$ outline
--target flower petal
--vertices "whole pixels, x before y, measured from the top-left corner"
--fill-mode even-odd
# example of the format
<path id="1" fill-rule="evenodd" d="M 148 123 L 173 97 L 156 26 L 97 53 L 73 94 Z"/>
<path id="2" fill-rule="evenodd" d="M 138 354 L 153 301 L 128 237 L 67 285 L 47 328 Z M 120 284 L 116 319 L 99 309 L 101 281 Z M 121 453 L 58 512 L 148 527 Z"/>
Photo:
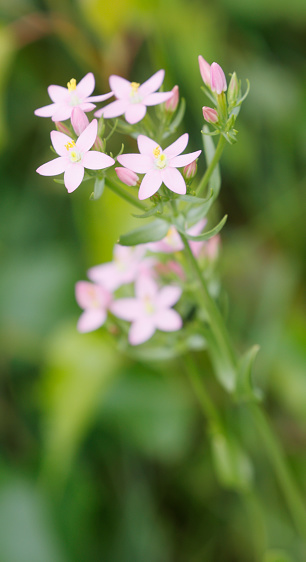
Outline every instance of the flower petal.
<path id="1" fill-rule="evenodd" d="M 158 291 L 158 286 L 154 280 L 145 275 L 139 275 L 136 280 L 135 285 L 135 293 L 137 298 L 142 300 L 146 300 L 148 298 L 155 301 L 156 296 Z"/>
<path id="2" fill-rule="evenodd" d="M 109 156 L 103 153 L 96 151 L 88 151 L 84 156 L 82 160 L 82 165 L 86 168 L 94 170 L 104 169 L 115 164 L 115 160 Z"/>
<path id="3" fill-rule="evenodd" d="M 95 79 L 93 74 L 91 73 L 87 73 L 76 86 L 76 92 L 79 99 L 84 99 L 91 95 L 94 89 L 95 85 Z"/>
<path id="4" fill-rule="evenodd" d="M 53 131 L 50 132 L 51 141 L 55 151 L 61 156 L 67 156 L 68 154 L 67 148 L 65 146 L 66 144 L 74 142 L 73 141 L 73 139 L 67 135 L 59 131 Z"/>
<path id="5" fill-rule="evenodd" d="M 48 88 L 48 93 L 50 97 L 53 102 L 58 102 L 60 103 L 65 102 L 69 100 L 69 92 L 67 88 L 61 86 L 55 85 L 50 85 Z"/>
<path id="6" fill-rule="evenodd" d="M 79 163 L 70 163 L 66 169 L 64 176 L 64 182 L 68 192 L 69 193 L 73 192 L 81 183 L 83 179 L 84 173 L 84 167 Z"/>
<path id="7" fill-rule="evenodd" d="M 109 92 L 109 93 L 101 95 L 87 97 L 87 101 L 96 102 L 102 102 L 108 99 L 114 95 L 114 93 L 113 92 Z"/>
<path id="8" fill-rule="evenodd" d="M 93 145 L 95 141 L 97 136 L 98 124 L 96 119 L 95 118 L 81 134 L 77 140 L 76 142 L 76 146 L 79 151 L 83 153 L 87 152 Z"/>
<path id="9" fill-rule="evenodd" d="M 34 114 L 41 117 L 52 117 L 55 112 L 56 112 L 58 108 L 58 104 L 52 103 L 52 104 L 39 108 L 34 111 Z"/>
<path id="10" fill-rule="evenodd" d="M 110 291 L 114 291 L 116 289 L 120 286 L 120 280 L 118 274 L 118 270 L 113 262 L 109 262 L 103 264 L 92 267 L 87 272 L 88 277 L 93 281 L 101 285 L 105 288 Z"/>
<path id="11" fill-rule="evenodd" d="M 157 72 L 140 86 L 138 90 L 139 95 L 143 98 L 144 97 L 154 92 L 159 89 L 164 79 L 165 72 L 164 70 L 160 70 Z"/>
<path id="12" fill-rule="evenodd" d="M 142 306 L 140 302 L 135 298 L 123 298 L 117 300 L 113 302 L 110 308 L 111 312 L 117 317 L 127 321 L 134 321 L 140 317 L 142 313 Z"/>
<path id="13" fill-rule="evenodd" d="M 41 175 L 47 176 L 51 176 L 60 174 L 64 172 L 67 166 L 67 161 L 64 157 L 60 157 L 52 160 L 40 166 L 40 167 L 35 171 Z"/>
<path id="14" fill-rule="evenodd" d="M 90 308 L 97 308 L 97 304 L 102 308 L 106 308 L 110 305 L 111 299 L 111 293 L 102 286 L 86 281 L 78 281 L 75 286 L 75 295 L 77 302 L 81 308 L 87 309 Z"/>
<path id="15" fill-rule="evenodd" d="M 147 106 L 153 106 L 165 102 L 171 98 L 173 94 L 172 90 L 171 92 L 159 92 L 150 94 L 144 98 L 143 97 L 142 103 L 143 103 Z"/>
<path id="16" fill-rule="evenodd" d="M 180 298 L 182 293 L 182 289 L 180 287 L 172 285 L 168 285 L 160 289 L 160 290 L 156 298 L 156 303 L 159 308 L 169 308 L 173 306 L 179 299 Z"/>
<path id="17" fill-rule="evenodd" d="M 151 155 L 149 156 L 153 157 L 153 150 L 157 147 L 159 146 L 157 142 L 142 134 L 137 137 L 137 142 L 140 154 Z"/>
<path id="18" fill-rule="evenodd" d="M 146 113 L 146 107 L 144 104 L 140 103 L 138 104 L 130 104 L 127 108 L 125 112 L 125 118 L 128 123 L 133 124 L 134 124 L 142 120 Z"/>
<path id="19" fill-rule="evenodd" d="M 118 99 L 128 99 L 131 91 L 131 82 L 119 76 L 115 75 L 110 75 L 109 80 L 110 87 L 113 92 Z"/>
<path id="20" fill-rule="evenodd" d="M 70 118 L 71 117 L 71 113 L 73 106 L 63 105 L 57 104 L 57 108 L 52 117 L 53 122 L 60 121 L 64 121 Z"/>
<path id="21" fill-rule="evenodd" d="M 121 100 L 121 99 L 110 103 L 110 104 L 99 110 L 93 114 L 97 117 L 101 117 L 102 114 L 104 118 L 112 118 L 117 117 L 125 113 L 129 103 L 128 100 Z"/>
<path id="22" fill-rule="evenodd" d="M 152 159 L 145 155 L 139 154 L 123 154 L 117 157 L 118 162 L 125 167 L 137 173 L 145 173 L 149 171 L 152 167 Z"/>
<path id="23" fill-rule="evenodd" d="M 175 157 L 169 162 L 169 166 L 172 167 L 182 167 L 187 165 L 194 161 L 201 154 L 201 150 L 183 155 L 180 155 Z"/>
<path id="24" fill-rule="evenodd" d="M 132 324 L 129 333 L 128 337 L 130 345 L 138 345 L 145 342 L 152 337 L 155 332 L 155 326 L 149 318 L 144 318 L 138 320 Z"/>
<path id="25" fill-rule="evenodd" d="M 89 332 L 95 330 L 103 325 L 106 319 L 107 315 L 106 311 L 102 309 L 92 309 L 84 311 L 80 317 L 77 324 L 77 330 L 82 333 Z"/>
<path id="26" fill-rule="evenodd" d="M 162 180 L 167 187 L 175 193 L 182 194 L 186 194 L 186 185 L 182 175 L 176 168 L 169 167 L 161 170 L 161 174 Z"/>
<path id="27" fill-rule="evenodd" d="M 141 201 L 150 197 L 157 192 L 162 183 L 162 176 L 160 170 L 150 170 L 144 177 L 141 183 L 138 196 Z"/>
<path id="28" fill-rule="evenodd" d="M 94 104 L 87 101 L 83 101 L 85 102 L 78 104 L 75 106 L 70 106 L 73 107 L 80 107 L 84 112 L 88 112 L 94 110 L 96 106 Z"/>
<path id="29" fill-rule="evenodd" d="M 183 324 L 181 316 L 174 310 L 170 309 L 166 309 L 158 313 L 154 319 L 156 328 L 160 330 L 168 332 L 169 331 L 175 331 L 180 330 Z"/>
<path id="30" fill-rule="evenodd" d="M 170 159 L 176 156 L 185 150 L 186 146 L 187 146 L 189 137 L 188 133 L 185 133 L 180 137 L 173 143 L 167 147 L 164 151 L 164 154 L 168 157 L 166 158 Z"/>

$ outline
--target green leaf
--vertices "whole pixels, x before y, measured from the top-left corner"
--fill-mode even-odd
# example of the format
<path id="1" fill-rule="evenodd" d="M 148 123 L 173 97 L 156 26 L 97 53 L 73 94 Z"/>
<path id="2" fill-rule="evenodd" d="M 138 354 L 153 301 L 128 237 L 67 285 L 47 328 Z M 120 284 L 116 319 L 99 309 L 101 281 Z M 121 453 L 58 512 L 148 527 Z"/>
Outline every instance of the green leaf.
<path id="1" fill-rule="evenodd" d="M 217 433 L 212 435 L 212 448 L 213 458 L 217 475 L 220 482 L 226 488 L 246 491 L 246 490 L 250 489 L 253 478 L 253 468 L 250 459 L 240 445 L 234 438 L 233 436 L 229 436 L 224 433 Z"/>
<path id="2" fill-rule="evenodd" d="M 170 125 L 169 130 L 170 128 L 171 132 L 175 132 L 175 131 L 178 127 L 182 121 L 184 116 L 186 107 L 186 103 L 184 98 L 181 98 L 180 106 L 174 119 Z"/>
<path id="3" fill-rule="evenodd" d="M 205 154 L 207 165 L 208 167 L 214 156 L 215 152 L 215 146 L 213 141 L 211 137 L 206 134 L 203 135 L 203 143 Z M 219 167 L 217 164 L 214 170 L 209 181 L 209 187 L 213 190 L 214 194 L 214 199 L 216 199 L 219 193 L 221 185 L 221 177 Z M 208 127 L 204 125 L 204 133 L 208 133 L 209 131 Z"/>
<path id="4" fill-rule="evenodd" d="M 160 204 L 157 205 L 152 207 L 146 212 L 142 214 L 133 214 L 131 215 L 137 218 L 144 219 L 155 215 L 162 212 L 162 205 Z"/>
<path id="5" fill-rule="evenodd" d="M 254 385 L 252 379 L 252 371 L 254 362 L 258 352 L 260 348 L 258 345 L 255 345 L 247 351 L 242 357 L 239 364 L 238 376 L 236 392 L 236 396 L 238 400 L 247 401 L 257 401 L 262 398 L 260 390 L 254 388 Z"/>
<path id="6" fill-rule="evenodd" d="M 203 198 L 191 195 L 185 194 L 187 195 L 180 195 L 175 199 L 177 200 L 186 202 L 191 203 L 194 205 L 204 204 L 205 203 L 211 198 L 212 194 L 212 190 L 211 190 L 208 196 L 209 197 Z"/>
<path id="7" fill-rule="evenodd" d="M 96 178 L 94 187 L 94 191 L 91 195 L 90 198 L 91 200 L 95 200 L 99 199 L 102 195 L 104 190 L 105 184 L 105 179 L 104 177 L 102 178 Z"/>
<path id="8" fill-rule="evenodd" d="M 224 225 L 227 219 L 227 215 L 225 215 L 222 220 L 218 223 L 218 225 L 209 231 L 203 233 L 197 236 L 193 236 L 184 231 L 176 224 L 177 227 L 179 231 L 180 232 L 185 235 L 188 240 L 197 241 L 205 241 L 211 238 L 220 232 Z"/>
<path id="9" fill-rule="evenodd" d="M 190 227 L 201 219 L 206 216 L 213 202 L 213 192 L 211 189 L 210 192 L 207 198 L 203 199 L 202 200 L 202 204 L 201 206 L 196 204 L 194 205 L 190 205 L 190 209 L 187 211 L 186 216 L 186 220 L 188 227 Z M 197 198 L 195 199 L 199 199 L 201 198 Z"/>
<path id="10" fill-rule="evenodd" d="M 165 237 L 169 229 L 169 223 L 161 219 L 157 219 L 139 228 L 134 230 L 127 234 L 121 236 L 119 240 L 119 244 L 126 246 L 134 246 L 140 244 L 151 242 L 158 241 Z"/>

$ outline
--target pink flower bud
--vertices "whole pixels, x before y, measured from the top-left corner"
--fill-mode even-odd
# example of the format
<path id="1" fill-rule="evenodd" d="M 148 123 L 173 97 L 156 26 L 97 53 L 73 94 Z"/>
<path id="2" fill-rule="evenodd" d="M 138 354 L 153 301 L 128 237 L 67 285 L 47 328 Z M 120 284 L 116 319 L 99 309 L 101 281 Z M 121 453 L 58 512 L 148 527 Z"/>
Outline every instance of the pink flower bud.
<path id="1" fill-rule="evenodd" d="M 204 120 L 212 124 L 217 122 L 218 120 L 218 114 L 216 110 L 212 108 L 205 106 L 202 108 Z"/>
<path id="2" fill-rule="evenodd" d="M 103 152 L 104 150 L 104 146 L 103 142 L 99 136 L 97 136 L 94 144 L 93 147 L 95 150 Z"/>
<path id="3" fill-rule="evenodd" d="M 211 79 L 210 72 L 211 68 L 210 66 L 204 58 L 200 55 L 199 55 L 198 59 L 201 76 L 202 78 L 204 83 L 209 87 L 211 87 Z"/>
<path id="4" fill-rule="evenodd" d="M 86 129 L 89 124 L 89 121 L 84 111 L 78 107 L 74 107 L 72 110 L 71 117 L 71 123 L 75 132 L 77 136 L 80 136 L 82 132 Z"/>
<path id="5" fill-rule="evenodd" d="M 61 122 L 55 122 L 56 129 L 60 132 L 61 132 L 71 137 L 71 132 L 65 124 Z"/>
<path id="6" fill-rule="evenodd" d="M 213 62 L 211 66 L 211 89 L 212 91 L 217 93 L 218 95 L 227 90 L 227 84 L 226 80 L 225 75 L 222 69 L 217 63 Z"/>
<path id="7" fill-rule="evenodd" d="M 165 103 L 165 108 L 167 112 L 172 113 L 175 111 L 178 105 L 179 101 L 179 88 L 176 84 L 172 90 L 173 93 L 171 97 Z"/>
<path id="8" fill-rule="evenodd" d="M 139 178 L 137 174 L 131 170 L 127 168 L 122 167 L 118 167 L 114 169 L 119 179 L 125 184 L 129 186 L 136 186 L 139 180 Z"/>
<path id="9" fill-rule="evenodd" d="M 183 168 L 183 175 L 186 180 L 189 180 L 194 178 L 196 174 L 197 170 L 197 160 L 194 160 L 194 161 L 187 165 Z"/>

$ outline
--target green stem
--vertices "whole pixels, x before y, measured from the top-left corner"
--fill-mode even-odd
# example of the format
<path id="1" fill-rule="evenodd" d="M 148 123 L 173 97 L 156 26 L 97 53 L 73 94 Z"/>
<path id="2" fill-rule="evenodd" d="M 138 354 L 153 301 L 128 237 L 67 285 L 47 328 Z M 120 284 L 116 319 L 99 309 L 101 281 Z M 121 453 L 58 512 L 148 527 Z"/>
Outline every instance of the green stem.
<path id="1" fill-rule="evenodd" d="M 266 451 L 272 464 L 280 486 L 286 499 L 288 508 L 291 513 L 292 518 L 300 535 L 306 539 L 306 509 L 288 467 L 279 443 L 271 428 L 269 423 L 264 413 L 258 404 L 250 404 L 249 408 L 256 422 L 258 430 L 266 447 Z"/>
<path id="2" fill-rule="evenodd" d="M 127 192 L 127 191 L 112 180 L 110 178 L 106 178 L 106 186 L 110 189 L 120 197 L 132 205 L 143 211 L 147 210 L 146 209 L 145 205 L 142 203 L 132 195 Z"/>
<path id="3" fill-rule="evenodd" d="M 218 143 L 213 157 L 209 165 L 198 186 L 197 191 L 197 195 L 201 195 L 204 191 L 208 183 L 213 172 L 221 157 L 224 148 L 226 143 L 226 141 L 223 135 L 220 135 Z"/>

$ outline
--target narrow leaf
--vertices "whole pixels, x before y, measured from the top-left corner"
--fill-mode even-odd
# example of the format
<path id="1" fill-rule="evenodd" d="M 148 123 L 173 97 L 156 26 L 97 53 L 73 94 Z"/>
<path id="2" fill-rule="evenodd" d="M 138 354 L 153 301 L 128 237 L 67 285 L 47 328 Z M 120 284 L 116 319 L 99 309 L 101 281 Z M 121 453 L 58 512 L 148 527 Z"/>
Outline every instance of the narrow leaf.
<path id="1" fill-rule="evenodd" d="M 255 388 L 252 379 L 252 371 L 254 362 L 256 357 L 259 350 L 260 349 L 258 345 L 255 345 L 247 351 L 243 356 L 240 361 L 238 375 L 236 394 L 238 400 L 255 401 L 261 399 L 261 392 Z"/>
<path id="2" fill-rule="evenodd" d="M 209 231 L 203 233 L 197 236 L 193 236 L 185 232 L 176 225 L 179 231 L 180 232 L 185 235 L 187 239 L 194 241 L 204 241 L 209 239 L 218 234 L 223 227 L 227 219 L 227 215 L 225 215 L 222 220 L 218 223 L 218 225 Z"/>
<path id="3" fill-rule="evenodd" d="M 150 242 L 158 241 L 165 237 L 169 229 L 169 225 L 165 220 L 157 219 L 153 221 L 120 237 L 119 242 L 121 245 L 128 246 L 133 246 Z"/>
<path id="4" fill-rule="evenodd" d="M 215 146 L 213 141 L 211 137 L 204 133 L 203 138 L 203 143 L 207 164 L 208 167 L 213 158 L 215 153 Z M 219 193 L 221 185 L 221 177 L 219 167 L 219 165 L 217 165 L 214 170 L 209 181 L 209 188 L 213 189 L 214 195 L 214 199 L 216 199 Z M 204 126 L 204 131 L 205 133 L 209 132 L 208 126 Z"/>
<path id="5" fill-rule="evenodd" d="M 94 191 L 91 195 L 90 198 L 91 200 L 95 200 L 99 199 L 102 195 L 104 190 L 105 184 L 105 178 L 96 178 L 94 187 Z"/>
<path id="6" fill-rule="evenodd" d="M 150 217 L 162 212 L 162 205 L 160 204 L 155 206 L 154 206 L 151 208 L 146 212 L 142 214 L 132 214 L 134 217 L 142 219 Z"/>

